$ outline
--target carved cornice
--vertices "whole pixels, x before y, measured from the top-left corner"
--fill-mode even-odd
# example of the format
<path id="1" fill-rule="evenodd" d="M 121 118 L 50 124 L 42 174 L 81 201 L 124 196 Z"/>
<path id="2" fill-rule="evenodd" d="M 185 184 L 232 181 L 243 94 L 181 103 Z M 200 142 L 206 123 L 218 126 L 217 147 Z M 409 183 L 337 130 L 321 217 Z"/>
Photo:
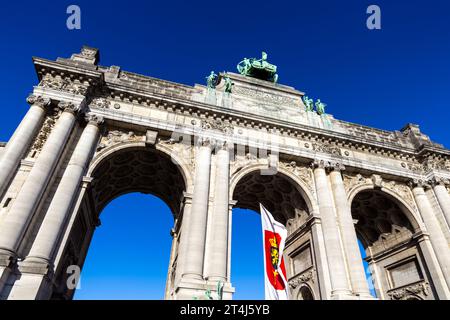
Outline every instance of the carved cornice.
<path id="1" fill-rule="evenodd" d="M 78 80 L 70 80 L 66 78 L 62 78 L 61 76 L 54 76 L 50 74 L 46 74 L 40 82 L 38 86 L 43 88 L 47 88 L 55 90 L 69 93 L 77 95 L 86 95 L 88 92 L 89 84 L 83 83 Z"/>

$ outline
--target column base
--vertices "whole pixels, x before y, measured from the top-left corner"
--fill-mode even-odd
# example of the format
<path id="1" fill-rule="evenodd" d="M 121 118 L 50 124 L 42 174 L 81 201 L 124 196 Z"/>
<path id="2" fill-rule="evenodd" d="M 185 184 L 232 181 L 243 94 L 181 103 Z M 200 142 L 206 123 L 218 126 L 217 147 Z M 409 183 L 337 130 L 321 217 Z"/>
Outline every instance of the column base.
<path id="1" fill-rule="evenodd" d="M 50 299 L 52 292 L 51 276 L 53 275 L 52 268 L 49 264 L 44 262 L 31 260 L 26 260 L 18 263 L 18 268 L 19 274 L 17 277 L 7 298 L 9 300 L 46 300 Z"/>
<path id="2" fill-rule="evenodd" d="M 336 292 L 331 294 L 331 300 L 377 300 L 379 299 L 375 298 L 369 294 L 356 294 L 349 292 Z"/>
<path id="3" fill-rule="evenodd" d="M 172 300 L 209 300 L 206 294 L 206 290 L 210 290 L 213 300 L 217 300 L 217 281 L 211 281 L 195 279 L 185 278 L 183 277 L 177 285 L 174 291 L 169 298 Z M 224 283 L 222 298 L 224 300 L 231 300 L 235 290 L 229 282 Z"/>

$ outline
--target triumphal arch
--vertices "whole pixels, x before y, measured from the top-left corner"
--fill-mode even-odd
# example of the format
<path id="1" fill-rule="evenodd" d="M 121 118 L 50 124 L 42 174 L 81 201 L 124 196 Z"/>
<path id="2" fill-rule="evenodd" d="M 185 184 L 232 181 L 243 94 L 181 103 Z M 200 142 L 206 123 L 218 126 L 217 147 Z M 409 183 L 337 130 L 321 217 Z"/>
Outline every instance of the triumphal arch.
<path id="1" fill-rule="evenodd" d="M 238 64 L 238 72 L 210 73 L 205 85 L 189 86 L 128 72 L 117 66 L 100 66 L 98 49 L 83 47 L 80 53 L 53 61 L 40 58 L 33 59 L 39 82 L 27 98 L 30 108 L 8 142 L 0 147 L 0 298 L 5 299 L 71 299 L 75 289 L 68 285 L 69 269 L 74 266 L 82 267 L 89 244 L 103 208 L 116 197 L 131 192 L 150 193 L 163 199 L 172 211 L 174 222 L 171 232 L 173 240 L 165 294 L 165 299 L 193 299 L 222 289 L 222 299 L 231 299 L 235 290 L 230 268 L 232 209 L 236 207 L 257 210 L 260 202 L 288 229 L 285 257 L 291 299 L 373 299 L 368 284 L 373 283 L 377 299 L 450 299 L 450 188 L 450 150 L 432 141 L 412 123 L 397 131 L 386 131 L 338 120 L 326 112 L 324 103 L 307 98 L 303 92 L 279 83 L 276 66 L 268 62 L 265 52 L 261 59 L 247 58 Z M 363 245 L 369 270 L 364 269 L 358 241 Z M 130 266 L 133 261 L 122 261 L 120 251 L 115 262 Z M 132 219 L 128 212 L 123 219 Z"/>

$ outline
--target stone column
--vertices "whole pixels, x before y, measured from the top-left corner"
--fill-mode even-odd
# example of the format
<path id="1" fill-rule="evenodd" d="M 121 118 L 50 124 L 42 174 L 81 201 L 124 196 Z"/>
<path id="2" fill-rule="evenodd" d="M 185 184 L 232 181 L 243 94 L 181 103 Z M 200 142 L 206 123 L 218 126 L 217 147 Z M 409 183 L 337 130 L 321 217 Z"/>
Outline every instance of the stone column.
<path id="1" fill-rule="evenodd" d="M 183 231 L 188 233 L 187 238 L 185 262 L 183 277 L 188 278 L 203 280 L 203 274 L 204 254 L 206 234 L 207 218 L 209 195 L 211 156 L 211 151 L 212 147 L 208 139 L 203 139 L 197 150 L 195 166 L 195 179 L 194 184 L 193 197 L 188 229 Z"/>
<path id="2" fill-rule="evenodd" d="M 191 212 L 192 204 L 192 197 L 190 194 L 184 193 L 183 198 L 183 212 L 180 229 L 179 231 L 180 243 L 178 247 L 177 254 L 177 266 L 175 282 L 175 288 L 177 287 L 178 283 L 184 272 L 185 261 L 187 253 L 188 255 L 187 248 L 187 244 L 189 240 L 188 238 L 189 234 L 189 224 L 190 226 L 189 220 Z"/>
<path id="3" fill-rule="evenodd" d="M 54 169 L 57 165 L 58 161 L 73 128 L 76 118 L 75 114 L 79 107 L 74 106 L 72 103 L 60 102 L 59 107 L 64 110 L 60 116 L 42 149 L 10 210 L 0 226 L 0 255 L 9 255 L 14 256 L 22 238 L 47 186 Z"/>
<path id="4" fill-rule="evenodd" d="M 429 270 L 433 284 L 439 299 L 442 300 L 450 300 L 450 291 L 438 262 L 438 260 L 430 242 L 429 235 L 421 233 L 417 236 L 417 240 L 428 270 Z"/>
<path id="5" fill-rule="evenodd" d="M 443 233 L 440 226 L 434 211 L 424 190 L 424 186 L 428 187 L 420 181 L 415 181 L 411 183 L 413 188 L 412 192 L 413 192 L 416 203 L 430 237 L 431 244 L 434 250 L 443 274 L 449 287 L 450 287 L 450 253 L 449 246 Z"/>
<path id="6" fill-rule="evenodd" d="M 75 196 L 91 159 L 93 152 L 99 138 L 99 126 L 103 121 L 103 119 L 94 115 L 87 116 L 88 123 L 84 129 L 67 166 L 49 207 L 29 253 L 24 262 L 38 261 L 52 265 L 55 253 L 54 251 L 57 247 L 57 243 L 71 210 Z"/>
<path id="7" fill-rule="evenodd" d="M 212 221 L 211 246 L 209 267 L 207 272 L 208 280 L 215 281 L 221 281 L 223 282 L 227 280 L 227 260 L 228 253 L 229 213 L 229 163 L 230 165 L 229 153 L 227 143 L 224 143 L 217 152 L 216 157 L 216 170 L 214 194 L 214 200 Z"/>
<path id="8" fill-rule="evenodd" d="M 351 283 L 354 294 L 361 296 L 363 298 L 372 298 L 370 294 L 369 289 L 364 270 L 362 258 L 361 254 L 359 250 L 358 241 L 352 217 L 351 209 L 348 203 L 348 200 L 340 170 L 345 170 L 345 167 L 339 164 L 335 164 L 330 173 L 330 177 L 335 203 L 336 210 L 340 227 L 342 238 L 347 260 Z"/>
<path id="9" fill-rule="evenodd" d="M 41 96 L 30 95 L 26 101 L 32 105 L 4 149 L 3 154 L 0 160 L 0 200 L 14 174 L 15 170 L 19 165 L 22 158 L 30 145 L 33 138 L 41 127 L 45 118 L 46 108 L 50 103 L 50 99 L 41 97 Z"/>
<path id="10" fill-rule="evenodd" d="M 329 188 L 328 179 L 325 169 L 328 165 L 323 161 L 316 161 L 313 163 L 314 169 L 314 175 L 319 207 L 319 212 L 321 217 L 324 241 L 330 273 L 330 277 L 332 289 L 331 296 L 332 299 L 344 299 L 352 295 L 348 285 L 348 280 L 340 237 L 338 228 L 337 221 L 333 207 L 333 203 L 330 190 Z"/>
<path id="11" fill-rule="evenodd" d="M 435 194 L 446 220 L 449 227 L 450 229 L 450 196 L 446 189 L 446 183 L 449 183 L 443 179 L 435 177 L 431 182 L 432 182 L 433 190 Z"/>

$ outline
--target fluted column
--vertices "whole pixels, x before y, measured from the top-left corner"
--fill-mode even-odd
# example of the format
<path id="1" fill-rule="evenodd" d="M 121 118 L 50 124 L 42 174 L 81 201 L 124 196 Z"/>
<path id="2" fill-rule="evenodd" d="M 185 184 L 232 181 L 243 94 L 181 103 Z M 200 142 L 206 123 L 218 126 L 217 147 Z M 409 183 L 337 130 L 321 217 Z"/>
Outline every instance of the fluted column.
<path id="1" fill-rule="evenodd" d="M 7 144 L 0 159 L 0 198 L 6 190 L 12 178 L 16 168 L 18 167 L 21 159 L 30 145 L 33 138 L 41 127 L 45 118 L 46 108 L 50 103 L 50 99 L 41 97 L 40 96 L 30 95 L 26 101 L 32 105 L 17 128 Z"/>
<path id="2" fill-rule="evenodd" d="M 341 170 L 345 170 L 345 167 L 339 164 L 335 164 L 332 168 L 333 169 L 330 173 L 331 184 L 333 192 L 338 219 L 340 226 L 343 243 L 346 255 L 352 288 L 354 293 L 363 297 L 369 298 L 371 297 L 363 266 L 363 263 L 360 251 L 359 252 L 358 241 L 347 196 L 341 174 Z"/>
<path id="3" fill-rule="evenodd" d="M 212 221 L 211 246 L 209 267 L 207 272 L 208 280 L 225 281 L 227 280 L 227 258 L 228 254 L 229 212 L 229 164 L 230 164 L 228 147 L 225 142 L 216 153 L 216 169 L 214 195 L 214 201 Z"/>
<path id="4" fill-rule="evenodd" d="M 192 205 L 188 230 L 185 230 L 188 234 L 187 246 L 186 247 L 185 268 L 183 276 L 187 278 L 203 279 L 203 269 L 207 219 L 209 192 L 210 177 L 211 155 L 211 151 L 212 147 L 208 139 L 203 139 L 197 150 L 195 165 L 195 177 L 193 195 Z"/>
<path id="5" fill-rule="evenodd" d="M 87 116 L 88 123 L 84 129 L 67 166 L 49 207 L 29 253 L 25 261 L 40 261 L 51 264 L 54 257 L 54 252 L 63 228 L 65 222 L 68 216 L 81 181 L 91 159 L 93 151 L 98 141 L 99 135 L 99 126 L 103 121 L 103 119 L 94 115 Z"/>
<path id="6" fill-rule="evenodd" d="M 449 287 L 450 287 L 450 251 L 449 246 L 442 231 L 428 198 L 424 190 L 424 186 L 427 187 L 420 181 L 415 181 L 411 183 L 413 189 L 412 191 L 418 208 L 430 237 L 431 244 L 434 250 L 443 274 Z"/>
<path id="7" fill-rule="evenodd" d="M 69 137 L 75 122 L 75 114 L 79 107 L 67 102 L 60 102 L 58 106 L 64 110 L 61 114 L 33 166 L 10 210 L 0 226 L 0 254 L 9 255 L 14 256 L 17 249 L 44 191 Z"/>
<path id="8" fill-rule="evenodd" d="M 450 227 L 450 196 L 446 189 L 445 185 L 449 182 L 445 180 L 440 178 L 434 178 L 432 181 L 433 190 L 435 194 L 439 204 L 444 214 L 448 226 Z"/>
<path id="9" fill-rule="evenodd" d="M 351 295 L 351 291 L 348 285 L 348 280 L 338 227 L 337 221 L 333 207 L 333 203 L 328 182 L 328 178 L 325 169 L 327 165 L 324 161 L 316 161 L 313 163 L 314 171 L 314 175 L 319 207 L 319 211 L 321 218 L 323 230 L 323 235 L 325 243 L 325 248 L 330 272 L 331 288 L 332 286 L 331 298 L 337 299 Z"/>

